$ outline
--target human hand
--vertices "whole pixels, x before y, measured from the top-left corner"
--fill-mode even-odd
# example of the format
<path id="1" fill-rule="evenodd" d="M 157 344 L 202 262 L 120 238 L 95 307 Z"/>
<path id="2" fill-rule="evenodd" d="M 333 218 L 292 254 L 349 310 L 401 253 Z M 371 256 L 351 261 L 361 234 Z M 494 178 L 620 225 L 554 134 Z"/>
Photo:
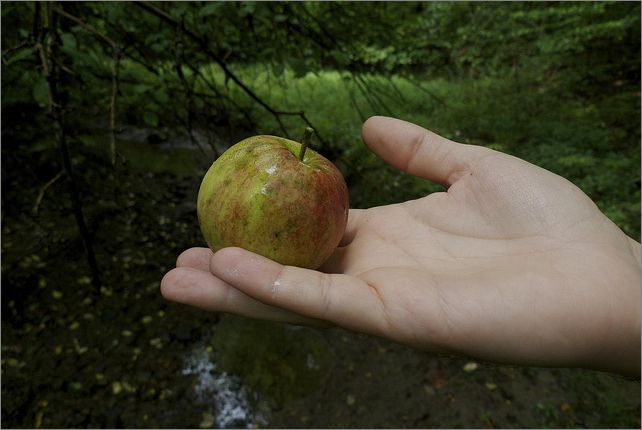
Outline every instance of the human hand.
<path id="1" fill-rule="evenodd" d="M 284 266 L 241 248 L 225 248 L 214 254 L 207 248 L 191 248 L 179 256 L 176 267 L 164 276 L 160 289 L 165 298 L 209 310 L 236 313 L 250 317 L 302 324 L 327 323 L 387 338 L 427 350 L 464 354 L 496 362 L 550 366 L 579 366 L 639 376 L 640 367 L 640 244 L 626 236 L 581 190 L 562 177 L 517 158 L 482 147 L 455 143 L 410 123 L 386 117 L 372 117 L 364 124 L 362 132 L 365 144 L 387 163 L 407 173 L 446 185 L 447 190 L 400 204 L 350 211 L 347 228 L 340 246 L 319 271 Z"/>

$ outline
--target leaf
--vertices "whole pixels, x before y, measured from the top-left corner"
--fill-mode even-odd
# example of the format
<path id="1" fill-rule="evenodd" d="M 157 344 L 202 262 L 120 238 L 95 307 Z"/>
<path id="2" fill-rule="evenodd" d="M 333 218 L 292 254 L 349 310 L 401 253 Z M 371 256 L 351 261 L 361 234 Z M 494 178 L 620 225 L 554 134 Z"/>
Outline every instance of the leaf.
<path id="1" fill-rule="evenodd" d="M 19 61 L 29 57 L 33 55 L 33 50 L 30 48 L 24 48 L 19 50 L 12 56 L 10 58 L 7 62 L 8 65 L 12 64 Z"/>
<path id="2" fill-rule="evenodd" d="M 148 91 L 152 89 L 152 86 L 147 84 L 138 84 L 133 86 L 134 93 L 139 94 L 143 94 Z"/>
<path id="3" fill-rule="evenodd" d="M 243 17 L 253 14 L 255 12 L 256 6 L 255 2 L 242 2 L 240 8 L 240 16 Z"/>
<path id="4" fill-rule="evenodd" d="M 345 53 L 341 51 L 336 50 L 332 50 L 330 54 L 336 62 L 338 66 L 347 66 L 351 61 L 350 56 Z"/>
<path id="5" fill-rule="evenodd" d="M 279 62 L 274 64 L 273 64 L 272 68 L 273 74 L 274 72 L 275 77 L 279 77 L 283 75 L 284 70 L 284 66 L 283 63 Z"/>
<path id="6" fill-rule="evenodd" d="M 48 103 L 49 99 L 48 98 L 48 85 L 46 80 L 44 77 L 40 77 L 36 82 L 32 90 L 32 94 L 34 99 L 41 107 L 45 107 Z"/>
<path id="7" fill-rule="evenodd" d="M 199 17 L 206 17 L 217 13 L 222 5 L 220 2 L 210 2 L 199 11 L 198 14 Z"/>
<path id="8" fill-rule="evenodd" d="M 70 33 L 64 33 L 59 37 L 61 37 L 62 43 L 62 51 L 67 53 L 71 52 L 75 52 L 77 49 L 77 45 L 76 38 Z"/>
<path id="9" fill-rule="evenodd" d="M 468 362 L 463 366 L 463 370 L 468 373 L 475 371 L 478 367 L 478 364 L 475 362 Z"/>
<path id="10" fill-rule="evenodd" d="M 157 127 L 159 122 L 159 120 L 158 116 L 155 112 L 149 111 L 145 111 L 143 115 L 143 118 L 146 124 L 151 126 L 153 127 Z"/>
<path id="11" fill-rule="evenodd" d="M 169 103 L 170 99 L 170 98 L 166 91 L 160 90 L 155 93 L 156 100 L 160 103 L 162 104 L 166 104 Z"/>

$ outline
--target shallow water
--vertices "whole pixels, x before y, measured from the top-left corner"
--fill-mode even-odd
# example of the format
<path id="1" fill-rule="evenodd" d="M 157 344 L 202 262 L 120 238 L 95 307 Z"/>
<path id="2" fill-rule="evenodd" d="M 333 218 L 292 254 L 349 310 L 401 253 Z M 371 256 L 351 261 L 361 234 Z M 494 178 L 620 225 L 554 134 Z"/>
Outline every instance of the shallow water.
<path id="1" fill-rule="evenodd" d="M 194 390 L 197 399 L 204 405 L 209 405 L 211 428 L 248 428 L 263 427 L 268 424 L 268 419 L 262 412 L 253 410 L 248 399 L 251 391 L 243 385 L 239 377 L 223 371 L 218 371 L 211 348 L 199 344 L 185 354 L 183 361 L 182 375 L 196 375 Z M 202 428 L 208 423 L 208 417 L 204 417 Z M 257 393 L 252 393 L 255 398 Z"/>

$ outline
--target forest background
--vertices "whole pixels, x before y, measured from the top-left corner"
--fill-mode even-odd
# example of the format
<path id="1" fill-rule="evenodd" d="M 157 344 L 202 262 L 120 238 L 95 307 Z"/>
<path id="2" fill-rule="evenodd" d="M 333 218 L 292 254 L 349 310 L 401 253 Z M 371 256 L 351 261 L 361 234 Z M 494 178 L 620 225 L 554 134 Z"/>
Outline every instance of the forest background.
<path id="1" fill-rule="evenodd" d="M 423 353 L 391 343 L 335 329 L 323 332 L 200 312 L 162 301 L 157 283 L 183 249 L 202 244 L 194 204 L 201 177 L 214 159 L 230 145 L 253 134 L 275 134 L 300 139 L 305 126 L 316 128 L 315 148 L 338 165 L 348 182 L 352 207 L 362 208 L 410 200 L 438 190 L 438 186 L 391 169 L 363 147 L 360 124 L 371 115 L 388 115 L 411 121 L 454 140 L 504 151 L 559 174 L 578 185 L 626 234 L 640 241 L 640 2 L 131 2 L 2 2 L 2 421 L 8 427 L 186 427 L 269 426 L 372 427 L 640 427 L 640 383 L 585 370 L 515 368 Z"/>

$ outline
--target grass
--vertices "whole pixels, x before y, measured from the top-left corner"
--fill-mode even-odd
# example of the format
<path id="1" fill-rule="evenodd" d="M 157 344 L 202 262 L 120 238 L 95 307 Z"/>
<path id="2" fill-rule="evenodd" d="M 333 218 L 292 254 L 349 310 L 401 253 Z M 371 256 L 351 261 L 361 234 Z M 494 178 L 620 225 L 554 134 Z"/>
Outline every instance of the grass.
<path id="1" fill-rule="evenodd" d="M 287 68 L 279 78 L 263 67 L 246 66 L 235 71 L 258 95 L 278 110 L 298 112 L 302 110 L 331 146 L 339 150 L 343 156 L 337 163 L 358 191 L 352 200 L 356 207 L 365 207 L 396 202 L 418 197 L 442 188 L 392 170 L 367 150 L 361 142 L 360 129 L 362 120 L 372 115 L 390 115 L 415 123 L 456 141 L 487 146 L 519 157 L 566 177 L 585 191 L 610 218 L 632 237 L 640 239 L 640 182 L 639 119 L 639 99 L 628 93 L 615 93 L 588 101 L 573 95 L 570 90 L 548 85 L 535 75 L 508 73 L 483 78 L 450 80 L 438 79 L 414 82 L 402 77 L 367 76 L 356 82 L 351 75 L 332 71 L 310 73 L 298 78 Z M 253 110 L 258 119 L 258 129 L 266 133 L 281 133 L 276 119 L 250 99 L 237 87 L 230 85 L 230 95 L 237 101 Z M 299 116 L 281 116 L 286 129 L 293 138 L 298 138 L 305 125 Z M 208 68 L 203 71 L 223 87 L 225 77 L 215 68 Z"/>
<path id="2" fill-rule="evenodd" d="M 363 120 L 373 115 L 389 115 L 415 123 L 458 142 L 482 145 L 517 156 L 569 179 L 591 197 L 605 214 L 633 238 L 640 240 L 640 121 L 640 95 L 624 88 L 602 89 L 600 93 L 581 97 L 573 93 L 573 85 L 547 82 L 537 70 L 499 71 L 492 75 L 478 78 L 436 79 L 373 75 L 358 78 L 346 72 L 322 71 L 298 77 L 286 67 L 278 77 L 269 67 L 244 65 L 233 67 L 234 73 L 253 91 L 275 109 L 281 111 L 304 112 L 330 148 L 320 148 L 317 139 L 316 150 L 341 154 L 334 161 L 343 172 L 351 188 L 351 206 L 368 207 L 399 202 L 419 197 L 443 188 L 389 168 L 362 144 L 360 131 Z M 161 117 L 169 97 L 158 89 L 176 73 L 169 66 L 156 78 L 128 63 L 125 68 L 132 77 L 144 78 L 147 83 L 142 90 L 139 85 L 123 92 L 124 111 L 138 110 L 140 117 Z M 284 135 L 276 118 L 233 83 L 227 82 L 221 70 L 212 65 L 202 67 L 200 72 L 212 81 L 221 92 L 247 111 L 256 123 L 253 128 L 255 133 Z M 299 139 L 306 124 L 298 115 L 281 115 L 281 120 L 290 138 Z M 197 80 L 196 92 L 212 95 L 205 103 L 222 103 L 201 80 Z M 200 99 L 197 109 L 207 110 Z M 192 73 L 187 69 L 183 71 L 188 78 Z"/>

